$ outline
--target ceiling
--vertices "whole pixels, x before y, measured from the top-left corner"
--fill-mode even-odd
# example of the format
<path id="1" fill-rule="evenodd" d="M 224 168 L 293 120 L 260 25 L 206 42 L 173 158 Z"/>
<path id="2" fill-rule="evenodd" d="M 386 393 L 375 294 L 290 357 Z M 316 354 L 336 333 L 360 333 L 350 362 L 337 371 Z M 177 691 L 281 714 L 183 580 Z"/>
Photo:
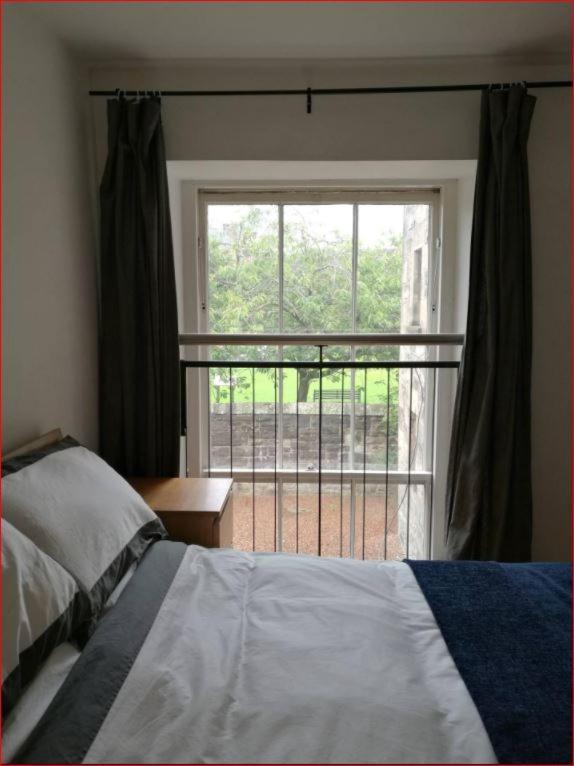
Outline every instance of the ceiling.
<path id="1" fill-rule="evenodd" d="M 570 3 L 522 2 L 415 3 L 411 2 L 263 2 L 161 2 L 103 3 L 99 2 L 23 3 L 17 11 L 34 15 L 47 24 L 83 58 L 95 61 L 106 59 L 274 58 L 299 59 L 335 58 L 345 59 L 465 56 L 527 56 L 568 53 L 570 45 Z"/>

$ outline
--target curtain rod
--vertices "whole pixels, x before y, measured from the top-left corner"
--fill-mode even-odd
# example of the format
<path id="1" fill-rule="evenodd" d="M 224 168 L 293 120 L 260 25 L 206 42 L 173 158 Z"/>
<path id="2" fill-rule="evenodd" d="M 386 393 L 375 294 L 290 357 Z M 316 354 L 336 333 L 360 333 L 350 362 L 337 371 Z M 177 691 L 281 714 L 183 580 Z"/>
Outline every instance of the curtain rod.
<path id="1" fill-rule="evenodd" d="M 116 97 L 120 95 L 128 97 L 137 97 L 149 94 L 165 97 L 240 96 L 276 96 L 291 95 L 306 96 L 307 102 L 307 112 L 311 113 L 313 96 L 334 95 L 348 95 L 402 93 L 454 92 L 475 91 L 482 91 L 490 88 L 499 89 L 510 87 L 510 83 L 475 83 L 469 84 L 435 85 L 369 87 L 319 88 L 291 89 L 271 89 L 249 90 L 245 89 L 231 90 L 120 90 L 90 90 L 88 95 L 96 97 Z M 572 80 L 557 80 L 555 81 L 535 81 L 522 83 L 527 89 L 572 87 Z"/>

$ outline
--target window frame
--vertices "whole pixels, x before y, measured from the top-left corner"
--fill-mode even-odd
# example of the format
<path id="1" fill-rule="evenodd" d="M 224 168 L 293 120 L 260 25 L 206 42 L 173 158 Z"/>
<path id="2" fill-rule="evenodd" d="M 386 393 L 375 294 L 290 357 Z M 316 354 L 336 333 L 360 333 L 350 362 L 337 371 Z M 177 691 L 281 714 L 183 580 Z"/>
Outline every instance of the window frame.
<path id="1" fill-rule="evenodd" d="M 283 206 L 287 204 L 307 205 L 320 204 L 348 204 L 353 206 L 352 305 L 352 328 L 348 331 L 356 333 L 357 310 L 356 305 L 357 294 L 356 285 L 358 254 L 358 205 L 363 204 L 399 205 L 414 204 L 428 204 L 430 209 L 428 248 L 428 292 L 427 333 L 437 332 L 438 279 L 439 271 L 437 265 L 440 258 L 440 236 L 442 196 L 440 187 L 421 188 L 413 186 L 402 189 L 381 187 L 377 189 L 324 187 L 320 188 L 300 187 L 282 188 L 197 188 L 197 224 L 198 234 L 197 265 L 200 317 L 198 332 L 209 333 L 208 235 L 207 226 L 207 209 L 209 205 L 271 204 L 279 206 L 279 334 L 283 331 L 282 323 L 283 307 Z"/>
<path id="2" fill-rule="evenodd" d="M 282 331 L 283 273 L 283 206 L 287 204 L 348 204 L 353 206 L 352 313 L 352 333 L 357 333 L 357 270 L 359 245 L 358 234 L 358 205 L 363 204 L 424 204 L 429 206 L 427 325 L 426 334 L 438 332 L 439 317 L 438 306 L 439 301 L 442 246 L 441 230 L 443 198 L 442 189 L 436 186 L 422 187 L 413 185 L 399 188 L 381 186 L 376 188 L 346 187 L 318 187 L 302 186 L 263 188 L 243 187 L 197 186 L 195 190 L 197 239 L 196 256 L 198 323 L 196 332 L 209 333 L 208 205 L 270 204 L 279 206 L 278 220 L 279 224 L 279 293 L 280 309 L 279 336 Z M 196 403 L 195 410 L 199 420 L 199 445 L 189 453 L 195 456 L 194 475 L 207 475 L 210 420 L 209 378 L 207 370 L 195 371 L 196 379 L 192 387 Z M 411 471 L 411 483 L 427 487 L 426 549 L 430 558 L 432 550 L 432 521 L 427 510 L 432 500 L 428 491 L 432 475 L 436 475 L 434 461 L 435 445 L 430 443 L 432 439 L 432 417 L 425 417 L 424 453 L 425 469 Z M 291 483 L 293 470 L 283 468 L 283 453 L 282 432 L 283 408 L 278 407 L 277 506 L 278 517 L 277 536 L 281 551 L 282 488 L 284 483 Z M 354 463 L 354 450 L 351 450 L 351 465 L 343 470 L 344 482 L 349 484 L 350 522 L 349 546 L 354 549 L 355 511 L 362 482 L 361 471 Z M 355 424 L 356 399 L 352 396 L 351 426 L 352 438 L 356 437 Z M 269 481 L 269 469 L 255 470 L 255 481 Z M 195 358 L 208 359 L 209 347 L 197 349 Z M 228 470 L 211 468 L 210 476 L 227 476 Z M 282 376 L 278 378 L 278 403 L 282 403 Z M 427 379 L 433 403 L 437 406 L 430 375 Z M 437 348 L 429 347 L 429 360 L 438 358 Z M 278 343 L 278 358 L 283 359 L 283 346 Z M 352 371 L 351 389 L 354 390 L 356 371 Z M 356 347 L 351 347 L 351 359 L 356 360 Z M 245 480 L 251 480 L 252 473 L 249 469 Z M 381 481 L 372 477 L 371 482 Z"/>

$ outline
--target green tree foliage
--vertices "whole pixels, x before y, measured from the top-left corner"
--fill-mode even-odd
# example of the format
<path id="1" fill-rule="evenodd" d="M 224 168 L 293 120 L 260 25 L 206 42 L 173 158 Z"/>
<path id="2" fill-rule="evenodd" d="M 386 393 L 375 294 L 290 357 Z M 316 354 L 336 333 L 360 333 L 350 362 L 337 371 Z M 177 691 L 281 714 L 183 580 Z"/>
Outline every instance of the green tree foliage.
<path id="1" fill-rule="evenodd" d="M 327 232 L 309 222 L 309 216 L 297 216 L 297 208 L 286 209 L 284 229 L 284 293 L 282 327 L 279 312 L 278 207 L 271 205 L 244 205 L 231 223 L 209 229 L 209 311 L 211 331 L 221 333 L 278 333 L 282 331 L 295 333 L 348 332 L 353 330 L 352 309 L 352 243 L 349 235 L 332 226 Z M 398 332 L 400 328 L 402 259 L 402 240 L 397 237 L 387 237 L 384 241 L 359 248 L 357 278 L 356 329 L 360 332 Z M 252 347 L 243 349 L 232 347 L 212 349 L 214 359 L 240 358 L 260 360 L 277 358 L 277 347 Z M 308 361 L 319 358 L 316 347 L 284 347 L 285 358 L 291 361 Z M 310 386 L 318 377 L 318 370 L 300 370 L 297 401 L 307 401 Z M 357 358 L 393 359 L 398 357 L 394 348 L 357 349 Z M 333 348 L 326 350 L 325 357 L 332 361 L 350 360 L 349 348 Z M 237 372 L 236 385 L 249 385 L 250 376 Z"/>

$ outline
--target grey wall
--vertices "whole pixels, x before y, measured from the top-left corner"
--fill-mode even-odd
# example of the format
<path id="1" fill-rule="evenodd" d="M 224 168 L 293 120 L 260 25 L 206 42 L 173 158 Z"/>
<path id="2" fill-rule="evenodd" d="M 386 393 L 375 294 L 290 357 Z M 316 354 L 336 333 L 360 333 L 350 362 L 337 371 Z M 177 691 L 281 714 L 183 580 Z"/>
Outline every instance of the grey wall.
<path id="1" fill-rule="evenodd" d="M 479 111 L 479 93 L 314 98 L 313 115 L 306 115 L 304 98 L 226 99 L 164 99 L 164 119 L 168 156 L 172 160 L 204 159 L 359 160 L 469 159 L 476 158 Z M 570 92 L 566 90 L 539 91 L 529 147 L 531 183 L 534 289 L 534 350 L 532 383 L 533 471 L 535 509 L 534 554 L 537 559 L 567 559 L 570 554 L 570 457 L 569 434 L 570 391 L 569 374 L 570 346 L 569 302 L 570 202 L 569 171 Z M 92 87 L 127 88 L 245 88 L 362 85 L 412 83 L 535 80 L 569 78 L 569 66 L 555 60 L 437 59 L 380 64 L 317 62 L 290 64 L 278 62 L 230 62 L 218 64 L 105 66 L 91 70 Z M 102 170 L 105 153 L 105 105 L 95 100 L 92 105 L 95 129 L 98 172 Z M 466 294 L 468 275 L 468 252 L 461 252 L 456 279 L 461 293 Z M 464 312 L 458 311 L 458 330 L 464 330 Z M 471 190 L 464 190 L 460 197 L 471 199 Z"/>
<path id="2" fill-rule="evenodd" d="M 88 445 L 96 445 L 97 357 L 96 289 L 93 222 L 90 202 L 83 92 L 86 88 L 85 70 L 72 60 L 54 36 L 35 26 L 32 19 L 13 3 L 4 7 L 4 54 L 3 285 L 3 449 L 9 449 L 58 425 Z"/>

